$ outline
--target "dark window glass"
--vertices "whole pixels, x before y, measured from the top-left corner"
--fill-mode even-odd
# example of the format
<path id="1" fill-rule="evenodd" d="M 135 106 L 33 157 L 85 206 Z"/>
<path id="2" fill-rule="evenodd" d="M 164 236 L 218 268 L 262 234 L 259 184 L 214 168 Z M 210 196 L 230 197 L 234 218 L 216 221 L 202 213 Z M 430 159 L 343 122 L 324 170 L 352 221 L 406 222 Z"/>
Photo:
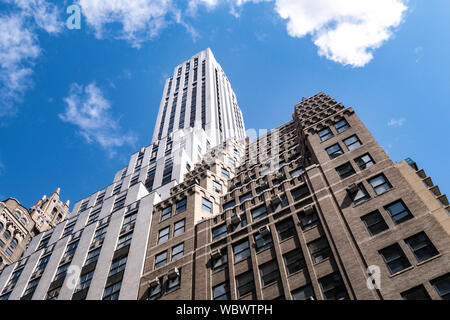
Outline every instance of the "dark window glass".
<path id="1" fill-rule="evenodd" d="M 355 161 L 358 166 L 361 170 L 365 169 L 374 165 L 374 161 L 373 160 L 369 154 L 366 154 L 362 156 L 355 159 Z"/>
<path id="2" fill-rule="evenodd" d="M 307 186 L 305 185 L 291 191 L 291 193 L 293 197 L 294 201 L 297 201 L 304 198 L 310 194 L 310 192 Z"/>
<path id="3" fill-rule="evenodd" d="M 223 210 L 225 210 L 234 206 L 235 206 L 235 201 L 230 201 L 224 204 L 223 205 Z"/>
<path id="4" fill-rule="evenodd" d="M 250 256 L 250 251 L 248 239 L 244 241 L 233 245 L 233 249 L 234 259 L 235 263 L 247 258 L 248 257 Z"/>
<path id="5" fill-rule="evenodd" d="M 325 300 L 348 300 L 348 295 L 345 286 L 340 275 L 336 273 L 320 279 L 319 280 L 320 285 L 324 296 Z"/>
<path id="6" fill-rule="evenodd" d="M 360 183 L 359 185 L 358 183 L 358 190 L 355 192 L 350 194 L 350 198 L 351 197 L 354 204 L 356 205 L 366 201 L 371 198 L 370 197 L 367 191 L 364 186 Z"/>
<path id="7" fill-rule="evenodd" d="M 315 299 L 315 297 L 313 289 L 311 285 L 307 285 L 305 286 L 300 288 L 293 291 L 292 292 L 292 299 L 295 300 L 311 300 Z"/>
<path id="8" fill-rule="evenodd" d="M 401 293 L 403 300 L 431 300 L 431 299 L 428 293 L 423 285 L 418 286 L 408 290 Z"/>
<path id="9" fill-rule="evenodd" d="M 256 221 L 261 219 L 266 216 L 267 216 L 267 209 L 265 205 L 261 206 L 252 210 L 251 209 L 251 213 L 253 221 Z"/>
<path id="10" fill-rule="evenodd" d="M 254 235 L 255 245 L 256 252 L 259 252 L 265 249 L 273 246 L 272 236 L 270 234 L 266 235 L 263 235 L 259 233 L 258 233 Z"/>
<path id="11" fill-rule="evenodd" d="M 288 275 L 296 272 L 306 267 L 305 259 L 301 249 L 295 249 L 283 255 Z"/>
<path id="12" fill-rule="evenodd" d="M 292 218 L 288 218 L 288 219 L 282 221 L 276 224 L 276 229 L 277 227 L 278 234 L 280 241 L 287 239 L 295 235 L 296 233 L 295 227 Z"/>
<path id="13" fill-rule="evenodd" d="M 253 292 L 255 288 L 254 286 L 253 271 L 249 271 L 245 273 L 237 276 L 236 279 L 236 285 L 238 293 L 238 298 L 239 298 L 249 293 L 249 292 Z"/>
<path id="14" fill-rule="evenodd" d="M 172 209 L 172 207 L 170 206 L 165 208 L 164 208 L 161 215 L 161 221 L 163 221 L 171 217 Z"/>
<path id="15" fill-rule="evenodd" d="M 336 168 L 336 170 L 342 180 L 356 173 L 350 162 L 348 162 Z"/>
<path id="16" fill-rule="evenodd" d="M 335 124 L 335 128 L 338 133 L 341 133 L 348 129 L 350 127 L 346 120 L 344 119 L 342 119 Z"/>
<path id="17" fill-rule="evenodd" d="M 366 226 L 371 236 L 372 235 L 373 236 L 383 231 L 388 229 L 388 227 L 386 223 L 378 210 L 376 210 L 362 217 L 361 218 L 364 223 Z"/>
<path id="18" fill-rule="evenodd" d="M 185 232 L 185 219 L 182 219 L 174 224 L 174 237 Z"/>
<path id="19" fill-rule="evenodd" d="M 228 266 L 228 256 L 226 252 L 222 252 L 221 256 L 218 258 L 212 260 L 212 267 L 213 271 L 221 270 L 222 269 Z M 223 249 L 222 251 L 224 251 Z"/>
<path id="20" fill-rule="evenodd" d="M 403 251 L 398 244 L 395 244 L 390 246 L 379 251 L 383 258 L 391 274 L 394 274 L 410 266 L 411 265 L 405 255 Z"/>
<path id="21" fill-rule="evenodd" d="M 308 247 L 310 251 L 311 256 L 313 263 L 318 263 L 323 260 L 329 257 L 331 253 L 329 245 L 327 239 L 324 237 L 321 238 L 312 242 L 308 243 Z"/>
<path id="22" fill-rule="evenodd" d="M 333 137 L 334 135 L 330 129 L 331 128 L 326 128 L 318 132 L 318 134 L 320 138 L 321 141 L 325 141 Z"/>
<path id="23" fill-rule="evenodd" d="M 399 200 L 385 207 L 385 208 L 390 214 L 394 222 L 397 224 L 401 223 L 414 217 L 412 215 L 410 212 L 403 202 Z"/>
<path id="24" fill-rule="evenodd" d="M 247 193 L 243 195 L 242 194 L 239 198 L 240 203 L 241 203 L 248 199 L 252 198 L 252 193 L 250 192 L 248 193 Z"/>
<path id="25" fill-rule="evenodd" d="M 216 300 L 230 300 L 230 292 L 229 285 L 226 281 L 225 283 L 223 283 L 214 287 L 213 290 L 213 299 Z"/>
<path id="26" fill-rule="evenodd" d="M 222 224 L 222 225 L 216 227 L 212 229 L 212 236 L 213 240 L 217 240 L 227 235 L 227 228 L 226 224 Z"/>
<path id="27" fill-rule="evenodd" d="M 368 180 L 377 195 L 381 194 L 392 188 L 392 187 L 389 182 L 383 174 L 382 174 Z"/>
<path id="28" fill-rule="evenodd" d="M 330 158 L 330 159 L 334 159 L 343 154 L 343 151 L 339 145 L 340 144 L 335 144 L 326 149 L 326 150 Z"/>
<path id="29" fill-rule="evenodd" d="M 167 262 L 167 251 L 165 251 L 155 256 L 155 268 L 158 268 L 165 265 Z"/>
<path id="30" fill-rule="evenodd" d="M 443 300 L 450 300 L 450 273 L 448 273 L 438 278 L 431 281 L 431 283 L 434 287 L 439 295 Z"/>
<path id="31" fill-rule="evenodd" d="M 298 215 L 300 222 L 301 227 L 303 231 L 312 228 L 317 225 L 319 224 L 319 219 L 316 211 L 315 208 L 312 212 L 308 212 L 302 211 L 298 213 Z"/>
<path id="32" fill-rule="evenodd" d="M 261 276 L 262 285 L 265 286 L 274 282 L 278 280 L 280 276 L 278 265 L 276 260 L 271 261 L 264 264 L 259 267 Z"/>
<path id="33" fill-rule="evenodd" d="M 103 300 L 118 300 L 121 286 L 121 282 L 119 282 L 105 288 L 104 294 L 103 296 Z"/>
<path id="34" fill-rule="evenodd" d="M 428 237 L 423 231 L 419 233 L 404 240 L 413 252 L 418 262 L 421 262 L 439 254 L 438 250 L 437 250 Z"/>

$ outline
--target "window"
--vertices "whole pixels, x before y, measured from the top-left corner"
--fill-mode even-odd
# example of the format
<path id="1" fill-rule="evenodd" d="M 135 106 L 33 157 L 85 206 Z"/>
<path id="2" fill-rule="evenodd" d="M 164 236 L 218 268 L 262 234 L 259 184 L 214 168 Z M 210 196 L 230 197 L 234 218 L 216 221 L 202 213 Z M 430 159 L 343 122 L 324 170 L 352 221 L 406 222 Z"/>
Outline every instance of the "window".
<path id="1" fill-rule="evenodd" d="M 247 218 L 245 213 L 240 216 L 241 220 L 241 222 L 237 224 L 233 224 L 231 227 L 233 232 L 246 226 L 247 224 Z"/>
<path id="2" fill-rule="evenodd" d="M 221 192 L 222 190 L 222 185 L 219 183 L 215 181 L 213 181 L 213 186 L 215 191 L 217 192 Z"/>
<path id="3" fill-rule="evenodd" d="M 392 188 L 391 184 L 389 182 L 383 174 L 381 174 L 377 176 L 368 180 L 377 195 L 379 195 L 383 193 Z"/>
<path id="4" fill-rule="evenodd" d="M 304 169 L 303 168 L 300 168 L 296 169 L 292 171 L 289 173 L 292 179 L 293 178 L 299 176 L 304 173 Z"/>
<path id="5" fill-rule="evenodd" d="M 250 192 L 248 193 L 247 193 L 243 195 L 242 194 L 239 198 L 239 202 L 241 203 L 248 199 L 252 198 L 252 193 Z"/>
<path id="6" fill-rule="evenodd" d="M 92 241 L 95 242 L 99 241 L 104 239 L 107 231 L 108 226 L 107 226 L 99 228 L 95 232 L 94 237 Z"/>
<path id="7" fill-rule="evenodd" d="M 82 203 L 80 207 L 79 212 L 81 212 L 87 209 L 87 208 L 89 201 L 86 201 Z"/>
<path id="8" fill-rule="evenodd" d="M 214 287 L 213 290 L 213 299 L 216 300 L 230 300 L 230 293 L 229 284 L 225 282 L 226 283 L 223 283 Z"/>
<path id="9" fill-rule="evenodd" d="M 63 233 L 62 237 L 64 237 L 72 233 L 73 230 L 76 222 L 74 221 L 72 222 L 71 222 L 67 225 L 66 226 Z"/>
<path id="10" fill-rule="evenodd" d="M 57 288 L 57 289 L 52 290 L 48 292 L 47 293 L 45 300 L 57 300 L 59 296 L 59 293 L 61 288 Z"/>
<path id="11" fill-rule="evenodd" d="M 288 275 L 292 274 L 306 267 L 305 259 L 303 253 L 301 249 L 295 249 L 283 255 L 284 260 Z"/>
<path id="12" fill-rule="evenodd" d="M 331 128 L 326 128 L 318 132 L 319 138 L 320 136 L 320 141 L 325 141 L 333 137 L 334 135 L 330 129 Z"/>
<path id="13" fill-rule="evenodd" d="M 348 162 L 336 168 L 336 170 L 342 180 L 356 173 L 350 162 Z"/>
<path id="14" fill-rule="evenodd" d="M 373 160 L 369 154 L 368 153 L 364 155 L 355 159 L 355 161 L 358 166 L 361 170 L 368 168 L 374 165 L 375 164 Z"/>
<path id="15" fill-rule="evenodd" d="M 431 283 L 434 287 L 439 295 L 443 300 L 450 300 L 450 273 L 447 273 L 447 274 L 440 277 L 436 279 L 431 281 Z"/>
<path id="16" fill-rule="evenodd" d="M 278 232 L 279 240 L 282 241 L 291 237 L 295 235 L 296 233 L 294 224 L 292 219 L 288 218 L 276 224 L 276 228 Z"/>
<path id="17" fill-rule="evenodd" d="M 174 261 L 180 258 L 184 255 L 184 243 L 182 243 L 172 248 L 172 260 L 170 261 Z"/>
<path id="18" fill-rule="evenodd" d="M 360 141 L 356 135 L 354 135 L 342 141 L 344 142 L 344 143 L 347 147 L 349 151 L 351 151 L 355 149 L 360 146 L 361 146 L 361 142 Z"/>
<path id="19" fill-rule="evenodd" d="M 260 271 L 261 279 L 263 287 L 264 286 L 268 285 L 278 280 L 280 276 L 277 261 L 273 260 L 264 264 L 259 267 Z"/>
<path id="20" fill-rule="evenodd" d="M 310 194 L 308 187 L 305 185 L 306 186 L 302 186 L 296 189 L 291 191 L 291 193 L 293 197 L 294 201 L 297 201 L 304 198 Z"/>
<path id="21" fill-rule="evenodd" d="M 357 205 L 364 202 L 369 199 L 370 199 L 370 197 L 366 190 L 364 186 L 361 183 L 357 185 L 358 189 L 356 192 L 350 194 L 350 198 L 351 197 L 354 204 Z"/>
<path id="22" fill-rule="evenodd" d="M 181 270 L 179 270 L 179 274 L 176 278 L 170 279 L 168 279 L 167 284 L 167 291 L 172 291 L 178 289 L 180 286 Z"/>
<path id="23" fill-rule="evenodd" d="M 163 221 L 171 217 L 172 209 L 172 207 L 170 206 L 165 208 L 164 208 L 161 215 L 161 221 Z"/>
<path id="24" fill-rule="evenodd" d="M 251 213 L 253 221 L 256 221 L 261 219 L 266 216 L 267 216 L 267 209 L 265 205 L 263 205 L 259 207 L 252 210 L 251 209 Z"/>
<path id="25" fill-rule="evenodd" d="M 404 240 L 413 252 L 418 262 L 421 262 L 439 254 L 438 250 L 437 250 L 428 237 L 423 231 L 419 233 Z"/>
<path id="26" fill-rule="evenodd" d="M 109 276 L 111 276 L 120 272 L 124 270 L 126 266 L 127 260 L 127 256 L 123 256 L 115 259 L 112 261 Z"/>
<path id="27" fill-rule="evenodd" d="M 30 295 L 34 293 L 38 284 L 40 280 L 40 278 L 38 278 L 33 280 L 32 280 L 29 282 L 27 287 L 24 293 L 24 296 Z"/>
<path id="28" fill-rule="evenodd" d="M 313 289 L 311 285 L 307 285 L 303 287 L 302 287 L 291 292 L 292 294 L 292 299 L 295 300 L 313 300 L 315 297 Z"/>
<path id="29" fill-rule="evenodd" d="M 66 251 L 63 258 L 69 257 L 74 255 L 78 245 L 79 241 L 75 241 L 67 245 Z"/>
<path id="30" fill-rule="evenodd" d="M 410 266 L 410 263 L 406 257 L 404 253 L 398 244 L 395 244 L 390 246 L 379 251 L 391 274 L 394 274 Z"/>
<path id="31" fill-rule="evenodd" d="M 103 300 L 118 300 L 121 286 L 121 282 L 119 282 L 105 288 L 104 294 L 103 296 Z"/>
<path id="32" fill-rule="evenodd" d="M 220 270 L 228 266 L 228 256 L 225 250 L 222 250 L 221 254 L 220 258 L 214 259 L 213 258 L 212 265 L 212 270 L 215 271 Z"/>
<path id="33" fill-rule="evenodd" d="M 13 252 L 11 249 L 11 248 L 8 247 L 6 250 L 6 254 L 9 256 L 12 256 Z"/>
<path id="34" fill-rule="evenodd" d="M 91 212 L 88 218 L 87 224 L 89 224 L 93 222 L 98 219 L 101 209 L 100 208 L 96 210 L 92 212 Z"/>
<path id="35" fill-rule="evenodd" d="M 155 256 L 155 268 L 158 268 L 164 266 L 167 262 L 167 251 L 165 251 Z"/>
<path id="36" fill-rule="evenodd" d="M 77 292 L 81 291 L 90 287 L 91 281 L 93 277 L 94 271 L 94 270 L 87 273 L 80 275 L 79 281 L 76 289 L 75 292 Z"/>
<path id="37" fill-rule="evenodd" d="M 270 234 L 264 236 L 259 233 L 258 233 L 254 235 L 255 245 L 256 252 L 259 252 L 265 249 L 273 246 L 273 243 L 272 238 Z"/>
<path id="38" fill-rule="evenodd" d="M 176 213 L 180 213 L 186 210 L 186 198 L 185 198 L 181 200 L 176 203 Z"/>
<path id="39" fill-rule="evenodd" d="M 406 206 L 403 202 L 403 201 L 399 200 L 385 207 L 385 208 L 390 214 L 394 222 L 397 224 L 401 223 L 414 217 L 412 215 Z"/>
<path id="40" fill-rule="evenodd" d="M 9 281 L 8 282 L 7 286 L 15 285 L 17 282 L 20 276 L 23 271 L 23 267 L 22 269 L 17 270 L 13 272 Z"/>
<path id="41" fill-rule="evenodd" d="M 248 240 L 244 240 L 246 241 L 243 241 L 234 245 L 233 246 L 234 262 L 236 263 L 245 259 L 250 256 L 250 251 L 249 244 Z"/>
<path id="42" fill-rule="evenodd" d="M 312 242 L 308 243 L 308 247 L 310 252 L 313 264 L 319 263 L 329 257 L 331 252 L 330 249 L 327 239 L 324 237 L 321 238 Z"/>
<path id="43" fill-rule="evenodd" d="M 139 178 L 138 174 L 137 176 L 133 177 L 130 182 L 130 187 L 133 186 L 138 183 L 139 179 Z"/>
<path id="44" fill-rule="evenodd" d="M 210 213 L 212 213 L 212 202 L 204 198 L 202 198 L 202 209 Z"/>
<path id="45" fill-rule="evenodd" d="M 13 249 L 15 249 L 18 244 L 18 242 L 17 238 L 13 238 L 13 239 L 10 244 L 10 247 Z"/>
<path id="46" fill-rule="evenodd" d="M 255 287 L 254 288 L 253 271 L 249 271 L 236 277 L 236 285 L 238 293 L 238 298 L 239 298 L 249 293 L 254 291 Z"/>
<path id="47" fill-rule="evenodd" d="M 123 208 L 125 203 L 126 197 L 126 195 L 123 196 L 115 200 L 114 206 L 113 208 L 113 212 L 119 210 Z"/>
<path id="48" fill-rule="evenodd" d="M 185 219 L 182 219 L 174 224 L 174 233 L 173 235 L 174 237 L 185 232 Z"/>
<path id="49" fill-rule="evenodd" d="M 223 205 L 223 210 L 225 210 L 234 206 L 235 206 L 235 201 L 230 201 L 224 204 Z"/>
<path id="50" fill-rule="evenodd" d="M 158 238 L 158 244 L 162 243 L 168 240 L 169 239 L 170 227 L 170 226 L 159 231 Z"/>
<path id="51" fill-rule="evenodd" d="M 119 194 L 121 189 L 121 184 L 115 186 L 113 191 L 112 196 Z"/>
<path id="52" fill-rule="evenodd" d="M 378 210 L 376 210 L 362 217 L 361 218 L 369 232 L 371 236 L 373 236 L 383 231 L 388 229 L 388 227 L 386 223 Z"/>
<path id="53" fill-rule="evenodd" d="M 222 225 L 216 227 L 212 229 L 212 237 L 213 241 L 217 240 L 227 235 L 227 226 L 226 224 L 222 224 Z"/>
<path id="54" fill-rule="evenodd" d="M 99 205 L 99 204 L 103 203 L 104 198 L 105 194 L 106 193 L 103 193 L 99 195 L 96 200 L 95 206 Z"/>
<path id="55" fill-rule="evenodd" d="M 283 194 L 278 196 L 280 201 L 279 203 L 275 205 L 273 204 L 271 205 L 272 209 L 272 212 L 275 212 L 279 210 L 288 206 L 289 204 L 289 202 L 287 198 L 286 194 Z"/>
<path id="56" fill-rule="evenodd" d="M 341 133 L 348 129 L 350 127 L 348 123 L 345 119 L 341 119 L 341 120 L 334 124 L 335 128 L 338 133 Z"/>
<path id="57" fill-rule="evenodd" d="M 229 179 L 229 174 L 228 170 L 227 170 L 223 168 L 222 169 L 222 176 L 228 179 Z"/>
<path id="58" fill-rule="evenodd" d="M 137 217 L 137 211 L 136 211 L 126 214 L 123 221 L 122 228 L 125 227 L 129 225 L 134 225 Z"/>
<path id="59" fill-rule="evenodd" d="M 339 300 L 348 299 L 348 295 L 346 291 L 345 286 L 340 275 L 336 273 L 320 279 L 319 280 L 320 285 L 324 296 L 325 300 Z"/>
<path id="60" fill-rule="evenodd" d="M 431 299 L 428 293 L 423 285 L 418 286 L 408 290 L 401 293 L 403 300 L 431 300 Z"/>
<path id="61" fill-rule="evenodd" d="M 326 150 L 330 158 L 330 159 L 334 159 L 343 154 L 343 151 L 339 145 L 340 144 L 335 144 L 326 149 Z"/>
<path id="62" fill-rule="evenodd" d="M 299 218 L 301 227 L 303 231 L 307 230 L 314 227 L 319 224 L 319 219 L 316 211 L 315 209 L 311 212 L 307 212 L 303 211 L 299 212 L 298 216 Z"/>
<path id="63" fill-rule="evenodd" d="M 119 238 L 116 250 L 120 249 L 124 247 L 125 247 L 131 243 L 132 236 L 133 232 L 130 232 L 124 235 Z"/>
<path id="64" fill-rule="evenodd" d="M 56 280 L 65 278 L 68 269 L 70 265 L 70 263 L 67 263 L 59 267 L 58 268 L 55 277 L 53 281 L 57 281 Z"/>
<path id="65" fill-rule="evenodd" d="M 101 248 L 101 247 L 94 249 L 90 251 L 89 252 L 86 259 L 85 264 L 86 265 L 97 261 L 100 254 Z"/>
<path id="66" fill-rule="evenodd" d="M 152 300 L 158 299 L 161 296 L 162 292 L 162 286 L 160 282 L 155 286 L 151 286 L 149 289 L 149 299 Z M 161 281 L 160 279 L 159 281 Z"/>
<path id="67" fill-rule="evenodd" d="M 228 161 L 229 159 L 229 164 L 231 167 L 235 167 L 235 161 L 233 159 L 229 158 Z"/>

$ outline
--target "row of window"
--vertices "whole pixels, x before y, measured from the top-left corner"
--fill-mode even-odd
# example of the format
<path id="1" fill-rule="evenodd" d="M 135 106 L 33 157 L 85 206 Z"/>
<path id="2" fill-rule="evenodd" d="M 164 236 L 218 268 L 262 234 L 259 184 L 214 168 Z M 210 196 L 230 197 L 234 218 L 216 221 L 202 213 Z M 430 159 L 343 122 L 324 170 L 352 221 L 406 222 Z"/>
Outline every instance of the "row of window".
<path id="1" fill-rule="evenodd" d="M 349 152 L 357 148 L 362 145 L 362 144 L 357 135 L 353 135 L 348 138 L 344 139 L 343 142 L 346 146 Z M 335 159 L 336 158 L 344 153 L 339 143 L 337 143 L 333 145 L 325 149 L 331 159 Z"/>
<path id="2" fill-rule="evenodd" d="M 334 129 L 335 129 L 337 134 L 341 133 L 347 130 L 347 129 L 351 127 L 345 119 L 341 119 L 341 120 L 335 123 L 334 125 Z M 327 127 L 318 132 L 319 137 L 321 141 L 325 141 L 333 137 L 334 135 L 333 131 L 328 127 Z"/>

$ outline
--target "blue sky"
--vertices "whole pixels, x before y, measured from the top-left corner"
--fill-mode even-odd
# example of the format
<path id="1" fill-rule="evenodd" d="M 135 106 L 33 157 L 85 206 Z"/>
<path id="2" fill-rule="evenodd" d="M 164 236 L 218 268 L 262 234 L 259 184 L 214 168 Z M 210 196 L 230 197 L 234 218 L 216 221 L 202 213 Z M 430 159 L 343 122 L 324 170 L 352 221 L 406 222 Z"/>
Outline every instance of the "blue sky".
<path id="1" fill-rule="evenodd" d="M 270 129 L 290 120 L 294 103 L 321 90 L 356 110 L 357 114 L 395 162 L 411 156 L 428 173 L 443 192 L 450 192 L 449 156 L 450 90 L 450 43 L 448 35 L 450 28 L 450 2 L 443 0 L 345 0 L 294 0 L 196 0 L 186 1 L 164 0 L 118 0 L 114 8 L 105 0 L 46 1 L 42 0 L 0 0 L 0 198 L 15 197 L 28 208 L 44 194 L 61 187 L 63 199 L 74 202 L 111 183 L 115 172 L 127 164 L 130 154 L 150 143 L 165 78 L 172 73 L 173 67 L 199 51 L 210 47 L 227 74 L 237 95 L 247 128 Z M 66 8 L 76 2 L 82 10 L 81 29 L 68 30 Z"/>

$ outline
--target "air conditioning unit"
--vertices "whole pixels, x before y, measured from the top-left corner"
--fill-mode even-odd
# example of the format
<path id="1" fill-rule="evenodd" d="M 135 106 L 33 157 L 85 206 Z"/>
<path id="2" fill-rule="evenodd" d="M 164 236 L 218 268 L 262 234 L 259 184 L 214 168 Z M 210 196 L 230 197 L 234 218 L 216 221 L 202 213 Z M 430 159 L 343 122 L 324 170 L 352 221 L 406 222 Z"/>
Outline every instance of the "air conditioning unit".
<path id="1" fill-rule="evenodd" d="M 176 278 L 179 277 L 179 272 L 178 268 L 175 267 L 175 268 L 170 269 L 167 274 L 168 278 L 171 279 L 171 280 Z"/>
<path id="2" fill-rule="evenodd" d="M 305 207 L 304 206 L 303 212 L 304 210 L 305 215 L 310 215 L 314 213 L 314 207 L 313 205 L 309 205 Z"/>
<path id="3" fill-rule="evenodd" d="M 149 286 L 152 288 L 159 286 L 161 283 L 159 278 L 155 278 L 149 281 Z"/>
<path id="4" fill-rule="evenodd" d="M 211 252 L 211 256 L 213 259 L 217 259 L 221 257 L 222 255 L 219 249 L 216 249 Z"/>
<path id="5" fill-rule="evenodd" d="M 270 228 L 267 226 L 265 226 L 259 229 L 259 233 L 263 236 L 265 236 L 269 234 L 270 234 Z"/>
<path id="6" fill-rule="evenodd" d="M 281 203 L 281 197 L 280 199 L 279 195 L 275 195 L 271 198 L 271 202 L 273 206 L 276 206 Z"/>
<path id="7" fill-rule="evenodd" d="M 230 219 L 232 224 L 239 224 L 241 221 L 241 217 L 238 215 L 237 214 L 233 215 Z"/>
<path id="8" fill-rule="evenodd" d="M 306 299 L 307 300 L 315 300 L 313 296 L 311 296 Z"/>
<path id="9" fill-rule="evenodd" d="M 350 193 L 352 194 L 357 192 L 359 189 L 358 185 L 355 183 L 351 184 L 350 186 L 348 186 L 346 190 Z"/>

